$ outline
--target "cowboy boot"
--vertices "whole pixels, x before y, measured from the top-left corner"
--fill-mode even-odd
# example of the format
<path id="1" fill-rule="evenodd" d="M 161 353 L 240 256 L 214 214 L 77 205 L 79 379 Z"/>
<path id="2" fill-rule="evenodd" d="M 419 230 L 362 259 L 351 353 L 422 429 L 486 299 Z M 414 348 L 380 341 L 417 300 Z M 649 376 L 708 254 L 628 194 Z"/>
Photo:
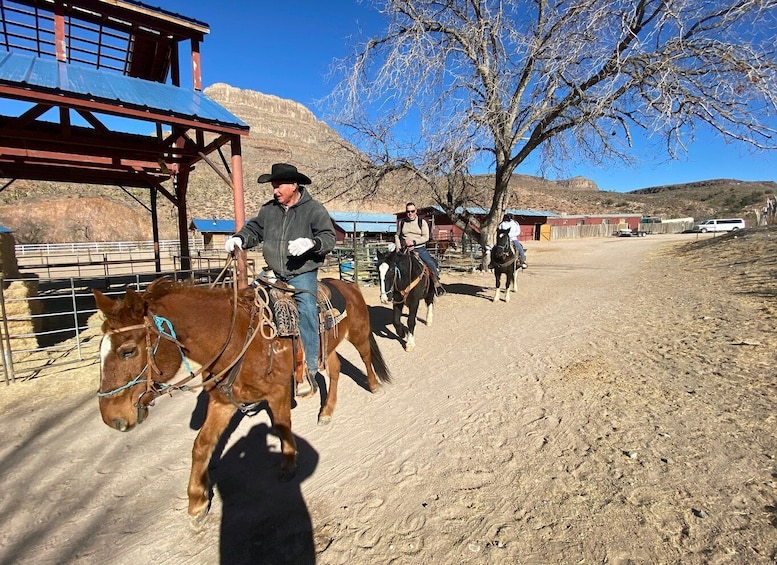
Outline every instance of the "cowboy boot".
<path id="1" fill-rule="evenodd" d="M 299 398 L 306 398 L 315 394 L 318 390 L 318 386 L 315 378 L 315 374 L 311 375 L 310 371 L 306 368 L 303 374 L 303 381 L 298 383 L 295 382 L 295 396 Z"/>
<path id="2" fill-rule="evenodd" d="M 439 277 L 433 274 L 432 277 L 434 287 L 435 291 L 435 295 L 439 297 L 444 295 L 446 292 L 441 282 Z"/>

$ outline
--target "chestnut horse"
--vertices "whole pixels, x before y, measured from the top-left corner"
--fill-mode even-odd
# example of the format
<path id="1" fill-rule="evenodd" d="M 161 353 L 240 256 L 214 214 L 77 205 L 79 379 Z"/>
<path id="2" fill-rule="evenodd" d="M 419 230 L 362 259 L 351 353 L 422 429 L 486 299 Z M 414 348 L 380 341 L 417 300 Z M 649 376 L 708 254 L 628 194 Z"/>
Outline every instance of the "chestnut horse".
<path id="1" fill-rule="evenodd" d="M 426 247 L 429 251 L 434 253 L 439 261 L 442 262 L 447 251 L 450 249 L 458 250 L 457 244 L 452 240 L 431 240 L 427 242 Z"/>
<path id="2" fill-rule="evenodd" d="M 378 268 L 380 279 L 380 298 L 382 303 L 393 303 L 393 325 L 399 339 L 405 338 L 405 351 L 412 351 L 415 347 L 414 335 L 417 313 L 421 300 L 425 300 L 427 307 L 426 325 L 431 327 L 433 320 L 433 315 L 435 291 L 431 272 L 416 253 L 406 251 L 400 253 L 392 243 L 386 253 L 378 252 Z M 401 322 L 402 311 L 406 304 L 408 309 L 407 333 Z"/>
<path id="3" fill-rule="evenodd" d="M 518 256 L 509 236 L 509 230 L 498 230 L 497 231 L 496 245 L 491 249 L 491 266 L 493 269 L 495 277 L 495 294 L 493 298 L 493 302 L 497 302 L 500 297 L 501 276 L 505 274 L 505 302 L 510 302 L 510 291 L 516 291 L 517 287 L 517 283 L 516 272 L 520 266 L 517 260 Z"/>
<path id="4" fill-rule="evenodd" d="M 169 384 L 183 363 L 188 364 L 184 357 L 202 365 L 202 385 L 209 397 L 206 419 L 194 442 L 188 492 L 189 501 L 188 512 L 193 523 L 197 524 L 206 516 L 210 503 L 209 462 L 218 440 L 238 408 L 247 412 L 266 400 L 272 423 L 281 439 L 282 462 L 279 479 L 286 481 L 294 476 L 297 466 L 296 442 L 291 431 L 291 409 L 296 347 L 292 337 L 278 337 L 266 288 L 235 290 L 192 286 L 161 278 L 151 283 L 141 295 L 129 288 L 122 299 L 114 300 L 93 289 L 97 307 L 104 313 L 99 406 L 103 421 L 115 430 L 128 431 L 144 421 L 156 397 L 174 390 L 188 390 L 188 378 Z M 368 308 L 357 285 L 333 279 L 323 279 L 318 285 L 328 287 L 334 306 L 336 297 L 344 303 L 347 316 L 331 319 L 335 325 L 322 334 L 330 383 L 326 401 L 319 414 L 319 423 L 330 422 L 336 403 L 340 361 L 335 349 L 345 337 L 355 346 L 365 364 L 370 392 L 379 390 L 378 380 L 390 382 L 391 377 L 371 330 Z"/>

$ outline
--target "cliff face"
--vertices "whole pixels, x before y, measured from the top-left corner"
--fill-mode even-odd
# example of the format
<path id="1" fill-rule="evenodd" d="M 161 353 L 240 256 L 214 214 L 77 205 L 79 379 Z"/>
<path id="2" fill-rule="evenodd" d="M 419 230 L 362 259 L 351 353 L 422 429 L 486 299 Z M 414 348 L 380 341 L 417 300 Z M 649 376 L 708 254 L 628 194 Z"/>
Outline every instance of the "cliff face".
<path id="1" fill-rule="evenodd" d="M 424 191 L 400 181 L 377 197 L 361 200 L 359 194 L 349 193 L 345 197 L 323 191 L 322 183 L 327 171 L 349 158 L 344 142 L 336 132 L 300 103 L 275 96 L 216 83 L 204 90 L 206 94 L 249 125 L 250 133 L 242 141 L 246 215 L 251 217 L 271 195 L 270 184 L 257 185 L 256 178 L 277 162 L 291 162 L 314 180 L 310 191 L 331 210 L 379 212 L 396 212 L 410 199 L 421 205 L 434 204 Z M 138 202 L 149 203 L 148 190 L 26 181 L 15 181 L 0 193 L 0 223 L 15 231 L 18 241 L 38 242 L 146 239 L 150 237 L 150 216 Z M 702 182 L 687 186 L 693 189 L 678 190 L 662 187 L 627 194 L 602 192 L 592 180 L 582 177 L 560 180 L 550 180 L 516 173 L 511 180 L 512 195 L 508 206 L 574 214 L 621 212 L 640 212 L 650 215 L 710 217 L 718 213 L 741 215 L 751 205 L 760 203 L 763 193 L 774 191 L 774 183 L 746 183 L 726 181 L 720 186 Z M 191 174 L 187 202 L 188 218 L 232 218 L 235 212 L 232 190 L 206 163 L 199 163 Z M 158 202 L 160 229 L 163 238 L 177 238 L 176 211 L 170 202 L 161 197 Z M 483 176 L 478 182 L 487 197 L 494 177 Z M 711 195 L 720 194 L 721 203 L 711 206 Z M 220 157 L 214 154 L 210 159 L 220 167 Z M 102 199 L 93 203 L 86 198 Z"/>
<path id="2" fill-rule="evenodd" d="M 592 180 L 581 176 L 577 176 L 570 179 L 555 181 L 561 187 L 573 191 L 598 191 L 599 189 L 598 185 Z"/>
<path id="3" fill-rule="evenodd" d="M 223 106 L 250 126 L 250 134 L 244 145 L 244 168 L 254 184 L 258 175 L 268 170 L 268 166 L 281 159 L 291 162 L 304 171 L 317 170 L 332 161 L 331 144 L 339 138 L 336 132 L 323 122 L 317 119 L 309 109 L 297 102 L 254 91 L 239 89 L 220 82 L 205 89 L 204 93 Z"/>
<path id="4" fill-rule="evenodd" d="M 243 162 L 243 180 L 245 189 L 246 215 L 250 217 L 262 203 L 271 197 L 271 189 L 269 184 L 258 185 L 256 181 L 259 175 L 270 171 L 271 165 L 278 162 L 290 162 L 314 180 L 311 190 L 316 196 L 327 196 L 318 194 L 317 182 L 323 170 L 342 159 L 346 158 L 345 153 L 338 145 L 343 143 L 335 131 L 325 123 L 317 119 L 309 109 L 297 102 L 254 91 L 241 89 L 219 83 L 205 89 L 205 94 L 223 106 L 250 126 L 250 135 L 242 140 Z M 192 217 L 232 217 L 234 210 L 231 191 L 209 167 L 199 165 L 190 178 L 189 205 Z"/>

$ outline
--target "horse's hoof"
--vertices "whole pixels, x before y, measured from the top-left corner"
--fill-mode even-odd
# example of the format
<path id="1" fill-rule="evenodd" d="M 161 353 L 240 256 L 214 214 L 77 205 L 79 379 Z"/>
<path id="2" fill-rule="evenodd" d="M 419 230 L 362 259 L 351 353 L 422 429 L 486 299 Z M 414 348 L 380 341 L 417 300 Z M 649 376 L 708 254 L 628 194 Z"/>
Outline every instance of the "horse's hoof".
<path id="1" fill-rule="evenodd" d="M 329 415 L 325 415 L 327 416 L 321 415 L 323 416 L 319 416 L 318 421 L 318 425 L 321 426 L 326 426 L 330 424 L 332 419 L 333 418 Z"/>
<path id="2" fill-rule="evenodd" d="M 374 396 L 380 396 L 384 394 L 385 394 L 385 390 L 381 387 L 378 387 L 373 390 L 370 390 L 371 394 Z"/>
<path id="3" fill-rule="evenodd" d="M 205 507 L 194 515 L 189 515 L 189 525 L 192 530 L 197 531 L 201 530 L 207 522 L 208 512 L 209 512 L 210 504 L 207 504 Z"/>

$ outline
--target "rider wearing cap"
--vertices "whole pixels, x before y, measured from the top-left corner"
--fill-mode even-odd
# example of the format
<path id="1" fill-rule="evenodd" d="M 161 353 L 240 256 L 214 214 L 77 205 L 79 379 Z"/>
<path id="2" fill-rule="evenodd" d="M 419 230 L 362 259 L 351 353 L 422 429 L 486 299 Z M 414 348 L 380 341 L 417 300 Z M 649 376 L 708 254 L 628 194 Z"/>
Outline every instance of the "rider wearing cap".
<path id="1" fill-rule="evenodd" d="M 518 251 L 520 262 L 520 266 L 524 269 L 528 267 L 526 260 L 525 251 L 519 240 L 520 232 L 520 226 L 513 218 L 512 214 L 506 213 L 503 218 L 502 222 L 498 226 L 498 230 L 509 230 L 509 237 Z"/>

